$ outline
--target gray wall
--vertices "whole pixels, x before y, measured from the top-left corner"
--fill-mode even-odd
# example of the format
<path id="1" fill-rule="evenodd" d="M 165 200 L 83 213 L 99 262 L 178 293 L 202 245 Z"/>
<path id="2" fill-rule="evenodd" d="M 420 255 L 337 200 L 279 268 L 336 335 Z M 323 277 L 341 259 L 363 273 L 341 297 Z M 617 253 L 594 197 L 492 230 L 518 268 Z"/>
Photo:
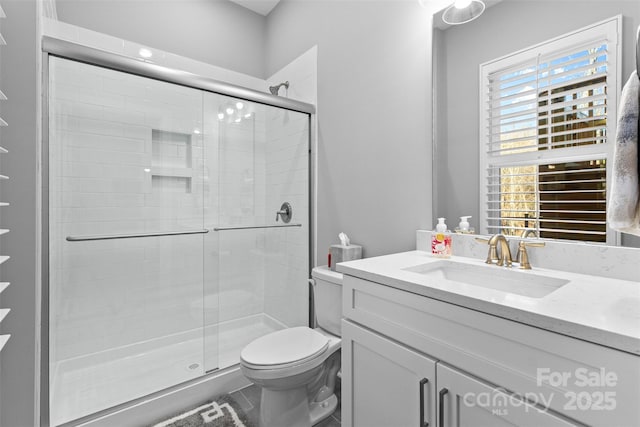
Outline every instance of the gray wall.
<path id="1" fill-rule="evenodd" d="M 438 193 L 434 209 L 435 215 L 447 217 L 450 227 L 456 226 L 461 215 L 473 215 L 472 225 L 478 227 L 479 211 L 478 179 L 479 175 L 478 95 L 479 91 L 478 64 L 488 61 L 619 14 L 623 15 L 623 84 L 635 67 L 635 32 L 640 22 L 640 6 L 637 0 L 616 1 L 612 0 L 566 0 L 558 1 L 506 0 L 487 10 L 481 17 L 470 23 L 445 30 L 436 30 L 435 39 L 443 38 L 437 45 L 440 50 L 435 62 L 438 66 L 437 97 L 438 102 L 437 111 L 440 135 L 435 142 L 438 150 L 437 163 L 443 166 L 437 172 Z M 640 239 L 629 235 L 623 235 L 623 244 L 627 246 L 640 246 Z M 442 120 L 446 120 L 446 128 L 442 128 Z M 505 36 L 517 32 L 517 37 Z"/>
<path id="2" fill-rule="evenodd" d="M 225 68 L 258 77 L 264 77 L 265 43 L 265 31 L 266 21 L 262 16 L 227 0 L 57 0 L 58 20 L 135 42 Z"/>
<path id="3" fill-rule="evenodd" d="M 318 262 L 324 265 L 329 244 L 338 243 L 337 234 L 342 231 L 346 232 L 354 243 L 362 244 L 366 257 L 415 249 L 415 229 L 432 227 L 431 214 L 430 76 L 431 70 L 430 50 L 431 34 L 427 11 L 415 1 L 309 1 L 283 0 L 268 17 L 267 36 L 267 75 L 277 70 L 313 45 L 318 45 L 318 135 L 319 178 L 318 187 Z"/>
<path id="4" fill-rule="evenodd" d="M 10 125 L 0 131 L 0 144 L 9 150 L 9 154 L 0 156 L 0 170 L 12 179 L 1 185 L 1 200 L 10 202 L 12 206 L 0 208 L 1 228 L 10 228 L 10 233 L 0 238 L 4 253 L 12 258 L 0 267 L 0 280 L 12 283 L 0 296 L 0 307 L 10 307 L 12 311 L 2 323 L 2 333 L 12 334 L 11 338 L 0 355 L 0 425 L 4 427 L 27 427 L 35 425 L 34 421 L 36 316 L 35 304 L 36 292 L 36 230 L 36 170 L 38 137 L 36 131 L 38 126 L 36 108 L 39 102 L 36 84 L 39 78 L 37 66 L 38 51 L 37 46 L 36 5 L 35 0 L 2 1 L 2 6 L 7 16 L 0 24 L 2 33 L 8 44 L 0 48 L 0 87 L 9 100 L 0 102 L 0 114 Z"/>

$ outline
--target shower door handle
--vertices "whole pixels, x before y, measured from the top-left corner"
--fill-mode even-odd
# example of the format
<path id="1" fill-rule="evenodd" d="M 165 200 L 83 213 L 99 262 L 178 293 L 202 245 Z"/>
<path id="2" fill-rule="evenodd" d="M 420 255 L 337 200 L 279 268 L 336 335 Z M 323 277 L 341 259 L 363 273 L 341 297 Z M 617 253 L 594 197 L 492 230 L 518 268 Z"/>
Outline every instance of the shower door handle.
<path id="1" fill-rule="evenodd" d="M 279 211 L 276 212 L 276 223 L 280 217 L 284 223 L 288 223 L 291 221 L 292 215 L 292 207 L 290 203 L 286 202 L 284 202 L 281 206 Z"/>

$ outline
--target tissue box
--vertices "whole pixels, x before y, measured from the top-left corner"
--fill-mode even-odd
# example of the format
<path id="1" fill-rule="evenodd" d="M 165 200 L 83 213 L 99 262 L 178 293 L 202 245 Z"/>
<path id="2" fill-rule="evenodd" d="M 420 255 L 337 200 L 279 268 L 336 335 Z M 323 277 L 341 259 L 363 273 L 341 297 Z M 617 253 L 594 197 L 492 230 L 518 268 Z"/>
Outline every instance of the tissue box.
<path id="1" fill-rule="evenodd" d="M 337 244 L 330 246 L 331 262 L 331 270 L 334 271 L 336 270 L 336 264 L 342 262 L 360 259 L 362 258 L 362 246 L 353 244 L 351 244 L 348 246 Z"/>

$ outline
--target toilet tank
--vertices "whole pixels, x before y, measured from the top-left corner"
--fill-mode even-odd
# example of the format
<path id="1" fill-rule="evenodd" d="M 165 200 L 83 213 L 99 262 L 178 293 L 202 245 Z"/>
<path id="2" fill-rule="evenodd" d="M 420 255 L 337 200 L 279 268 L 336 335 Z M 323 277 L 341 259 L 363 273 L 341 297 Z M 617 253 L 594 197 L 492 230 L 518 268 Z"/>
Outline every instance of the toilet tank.
<path id="1" fill-rule="evenodd" d="M 315 283 L 314 290 L 314 303 L 317 326 L 337 336 L 341 336 L 341 328 L 340 324 L 342 315 L 342 290 L 343 274 L 338 272 L 332 271 L 326 266 L 319 266 L 312 269 L 312 277 Z"/>

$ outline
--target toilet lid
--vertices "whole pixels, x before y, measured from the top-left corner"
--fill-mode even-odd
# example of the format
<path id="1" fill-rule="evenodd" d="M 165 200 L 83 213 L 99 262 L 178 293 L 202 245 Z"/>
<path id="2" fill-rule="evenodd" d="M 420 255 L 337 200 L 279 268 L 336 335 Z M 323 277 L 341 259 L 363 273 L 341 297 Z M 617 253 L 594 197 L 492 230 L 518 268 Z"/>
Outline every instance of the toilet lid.
<path id="1" fill-rule="evenodd" d="M 244 348 L 241 353 L 241 359 L 246 362 L 252 365 L 260 365 L 267 366 L 287 364 L 310 359 L 325 351 L 328 346 L 328 338 L 314 330 L 307 327 L 295 327 L 278 331 L 268 334 L 253 341 Z"/>

